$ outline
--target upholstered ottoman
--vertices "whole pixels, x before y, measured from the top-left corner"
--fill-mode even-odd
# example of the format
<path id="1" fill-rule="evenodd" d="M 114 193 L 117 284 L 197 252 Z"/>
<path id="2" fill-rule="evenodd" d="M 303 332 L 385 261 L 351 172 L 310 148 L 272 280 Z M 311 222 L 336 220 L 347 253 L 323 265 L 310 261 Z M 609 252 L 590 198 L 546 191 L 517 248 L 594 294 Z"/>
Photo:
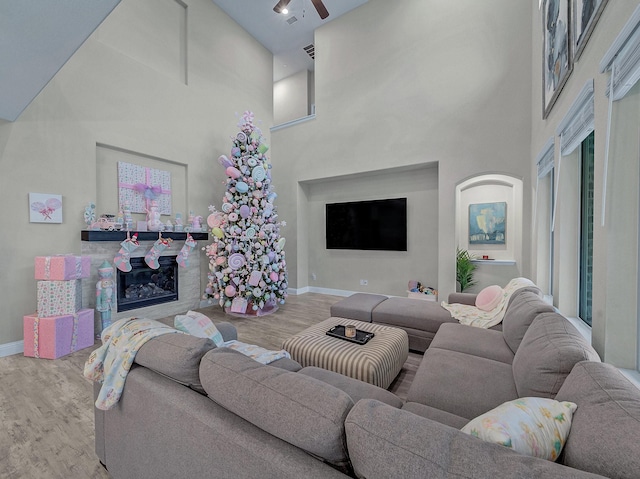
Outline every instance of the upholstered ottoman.
<path id="1" fill-rule="evenodd" d="M 314 366 L 336 372 L 386 389 L 398 375 L 408 356 L 408 337 L 406 332 L 402 329 L 343 318 L 331 317 L 285 340 L 282 347 L 291 354 L 292 358 L 303 366 Z M 361 345 L 327 335 L 327 331 L 334 326 L 354 324 L 357 329 L 375 333 L 374 337 L 366 344 Z"/>
<path id="2" fill-rule="evenodd" d="M 379 304 L 388 299 L 388 296 L 374 294 L 362 293 L 356 293 L 348 297 L 339 301 L 331 306 L 330 311 L 331 317 L 336 317 L 349 318 L 367 322 L 372 322 L 372 312 Z"/>

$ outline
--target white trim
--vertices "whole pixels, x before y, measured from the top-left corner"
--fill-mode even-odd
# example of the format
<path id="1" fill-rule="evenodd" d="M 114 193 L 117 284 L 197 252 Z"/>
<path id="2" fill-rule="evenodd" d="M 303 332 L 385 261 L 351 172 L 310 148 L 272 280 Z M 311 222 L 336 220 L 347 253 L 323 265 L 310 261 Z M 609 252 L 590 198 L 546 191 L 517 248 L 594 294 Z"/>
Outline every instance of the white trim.
<path id="1" fill-rule="evenodd" d="M 290 295 L 295 296 L 304 294 L 309 292 L 309 287 L 307 286 L 308 287 L 298 288 L 288 288 L 287 290 L 287 294 Z"/>
<path id="2" fill-rule="evenodd" d="M 603 73 L 609 69 L 615 58 L 636 29 L 640 22 L 640 4 L 634 11 L 627 22 L 603 57 L 600 63 L 600 73 Z"/>
<path id="3" fill-rule="evenodd" d="M 554 165 L 554 138 L 552 135 L 547 141 L 536 158 L 537 172 L 538 178 L 541 178 L 545 176 L 553 169 Z"/>
<path id="4" fill-rule="evenodd" d="M 594 129 L 594 83 L 593 79 L 589 79 L 585 84 L 581 91 L 556 129 L 556 133 L 563 138 L 563 142 L 560 148 L 561 155 L 565 156 L 571 154 L 580 144 Z"/>
<path id="5" fill-rule="evenodd" d="M 605 153 L 603 169 L 602 192 L 601 226 L 604 227 L 606 222 L 606 209 L 607 189 L 609 165 L 609 157 L 610 143 L 612 119 L 613 97 L 613 82 L 609 82 L 610 86 L 609 94 L 608 109 L 606 134 L 605 145 Z M 611 77 L 615 77 L 616 67 L 616 63 L 614 59 L 611 68 Z"/>
<path id="6" fill-rule="evenodd" d="M 4 357 L 17 354 L 22 354 L 24 351 L 24 341 L 15 341 L 17 342 L 8 343 L 0 345 L 0 357 Z"/>
<path id="7" fill-rule="evenodd" d="M 278 131 L 278 130 L 286 128 L 312 120 L 314 120 L 316 117 L 315 113 L 301 118 L 296 119 L 274 126 L 270 128 L 270 132 Z"/>
<path id="8" fill-rule="evenodd" d="M 610 75 L 609 84 L 613 83 L 613 100 L 618 100 L 624 97 L 640 78 L 640 27 L 640 6 L 638 6 L 633 13 L 604 56 L 600 63 L 600 72 L 603 73 L 611 69 L 614 62 L 616 63 L 616 70 L 615 75 Z M 606 94 L 609 95 L 609 87 Z"/>

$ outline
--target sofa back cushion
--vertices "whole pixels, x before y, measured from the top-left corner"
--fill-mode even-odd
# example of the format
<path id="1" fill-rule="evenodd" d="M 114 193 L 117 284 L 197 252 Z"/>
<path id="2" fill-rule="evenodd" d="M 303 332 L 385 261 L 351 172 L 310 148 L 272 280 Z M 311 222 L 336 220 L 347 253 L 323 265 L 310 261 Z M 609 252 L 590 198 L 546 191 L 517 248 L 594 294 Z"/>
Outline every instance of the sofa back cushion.
<path id="1" fill-rule="evenodd" d="M 330 385 L 308 376 L 261 364 L 235 351 L 225 348 L 218 348 L 207 353 L 201 362 L 200 375 L 204 389 L 212 400 L 263 430 L 336 466 L 345 467 L 348 463 L 344 422 L 349 411 L 353 406 L 353 401 L 346 393 Z"/>
<path id="2" fill-rule="evenodd" d="M 513 362 L 513 373 L 517 391 L 519 397 L 529 396 L 554 398 L 568 375 L 576 363 L 585 360 L 600 361 L 598 354 L 569 321 L 559 314 L 555 313 L 541 313 L 532 323 L 526 332 L 520 345 L 515 354 Z"/>
<path id="3" fill-rule="evenodd" d="M 538 293 L 526 288 L 521 290 L 516 291 L 512 296 L 503 320 L 503 325 L 502 329 L 504 338 L 510 349 L 515 353 L 520 345 L 525 333 L 535 318 L 540 314 L 544 312 L 553 312 L 554 308 L 550 305 L 542 300 Z"/>
<path id="4" fill-rule="evenodd" d="M 196 337 L 188 334 L 176 333 L 161 335 L 151 339 L 141 346 L 136 355 L 134 362 L 198 391 L 203 392 L 199 376 L 199 368 L 201 359 L 207 352 L 216 347 L 210 339 Z"/>
<path id="5" fill-rule="evenodd" d="M 587 361 L 576 364 L 556 396 L 558 400 L 574 402 L 579 405 L 573 417 L 572 428 L 560 460 L 565 465 L 614 478 L 637 478 L 640 470 L 640 390 L 622 375 L 613 365 Z"/>

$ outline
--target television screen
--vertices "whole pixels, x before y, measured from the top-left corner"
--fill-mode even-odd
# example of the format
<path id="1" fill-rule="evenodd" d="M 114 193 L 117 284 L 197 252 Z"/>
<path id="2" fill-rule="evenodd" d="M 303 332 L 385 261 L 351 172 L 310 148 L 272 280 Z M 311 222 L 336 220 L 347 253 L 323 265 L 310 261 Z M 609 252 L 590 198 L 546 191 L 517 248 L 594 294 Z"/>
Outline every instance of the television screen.
<path id="1" fill-rule="evenodd" d="M 407 198 L 402 198 L 326 204 L 326 249 L 332 249 L 407 251 Z"/>

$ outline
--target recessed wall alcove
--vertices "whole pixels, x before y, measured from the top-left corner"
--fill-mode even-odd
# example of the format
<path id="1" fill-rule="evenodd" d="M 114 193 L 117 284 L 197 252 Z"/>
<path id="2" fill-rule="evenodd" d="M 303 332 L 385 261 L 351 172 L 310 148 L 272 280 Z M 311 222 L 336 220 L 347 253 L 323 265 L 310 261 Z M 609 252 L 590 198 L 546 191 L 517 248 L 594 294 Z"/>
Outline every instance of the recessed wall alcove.
<path id="1" fill-rule="evenodd" d="M 485 174 L 466 179 L 456 186 L 456 230 L 455 234 L 457 247 L 467 250 L 477 258 L 476 262 L 477 268 L 475 276 L 477 283 L 469 292 L 479 291 L 487 285 L 496 284 L 504 286 L 510 279 L 521 276 L 523 215 L 523 184 L 522 179 L 502 174 Z M 495 243 L 477 244 L 470 239 L 470 207 L 493 203 L 506 203 L 504 244 Z M 483 260 L 484 255 L 490 259 Z"/>
<path id="2" fill-rule="evenodd" d="M 302 253 L 302 260 L 306 259 L 306 266 L 299 267 L 300 280 L 306 279 L 308 286 L 343 291 L 357 291 L 406 296 L 407 280 L 414 279 L 437 288 L 438 272 L 438 162 L 414 165 L 311 180 L 299 181 L 299 198 L 298 241 L 302 243 L 299 250 L 306 248 L 306 252 Z M 407 197 L 407 251 L 371 251 L 326 249 L 325 204 L 330 203 L 396 198 Z"/>

